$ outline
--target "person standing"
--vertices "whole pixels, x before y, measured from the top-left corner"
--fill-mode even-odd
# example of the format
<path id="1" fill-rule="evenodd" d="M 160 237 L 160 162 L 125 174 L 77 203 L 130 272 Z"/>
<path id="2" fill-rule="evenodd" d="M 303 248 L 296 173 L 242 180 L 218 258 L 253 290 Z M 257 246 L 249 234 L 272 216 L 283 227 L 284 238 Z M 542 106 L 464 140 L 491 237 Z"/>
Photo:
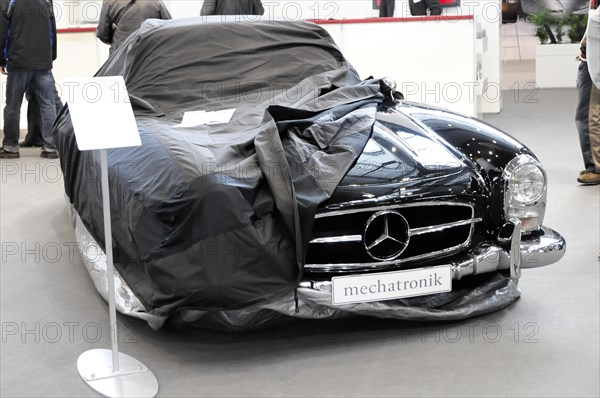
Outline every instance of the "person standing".
<path id="1" fill-rule="evenodd" d="M 442 14 L 442 9 L 439 0 L 409 0 L 409 8 L 412 16 L 424 16 L 428 15 L 427 11 L 429 8 L 429 14 L 433 16 Z"/>
<path id="2" fill-rule="evenodd" d="M 589 57 L 588 62 L 588 68 L 591 79 L 596 88 L 600 88 L 600 8 L 597 7 L 589 12 L 588 25 L 586 33 L 587 41 L 589 45 L 589 49 L 586 51 Z"/>
<path id="3" fill-rule="evenodd" d="M 392 17 L 394 16 L 395 6 L 395 0 L 381 0 L 380 5 L 379 13 L 379 17 Z"/>
<path id="4" fill-rule="evenodd" d="M 110 53 L 114 52 L 133 32 L 140 28 L 141 24 L 147 19 L 172 19 L 171 15 L 162 0 L 103 0 L 99 21 L 96 31 L 96 37 L 106 44 L 111 45 Z"/>
<path id="5" fill-rule="evenodd" d="M 41 127 L 44 144 L 41 153 L 41 157 L 52 158 L 58 157 L 52 134 L 52 129 L 56 116 L 54 101 L 55 82 L 51 71 L 57 52 L 56 41 L 56 24 L 51 0 L 1 0 L 0 39 L 0 73 L 7 75 L 6 96 L 6 104 L 4 110 L 4 137 L 0 154 L 0 158 L 19 158 L 20 112 L 25 92 L 29 89 L 39 105 L 41 116 Z"/>
<path id="6" fill-rule="evenodd" d="M 588 25 L 586 34 L 587 40 L 587 47 L 588 69 L 591 80 L 591 88 L 589 108 L 589 126 L 588 124 L 590 146 L 593 159 L 596 165 L 600 165 L 600 8 L 597 7 L 589 12 Z M 600 167 L 598 167 L 594 174 L 582 175 L 579 182 L 591 185 L 596 185 L 600 184 Z"/>
<path id="7" fill-rule="evenodd" d="M 600 143 L 596 144 L 596 155 L 593 154 L 593 148 L 591 144 L 592 132 L 590 129 L 590 121 L 590 112 L 592 109 L 590 100 L 592 95 L 593 84 L 588 67 L 587 46 L 587 36 L 584 36 L 580 48 L 581 53 L 579 57 L 580 61 L 577 77 L 577 92 L 575 116 L 575 122 L 579 137 L 581 150 L 585 168 L 579 174 L 577 181 L 582 184 L 591 185 L 595 185 L 600 184 L 600 148 Z M 598 0 L 590 0 L 590 11 L 598 8 Z"/>

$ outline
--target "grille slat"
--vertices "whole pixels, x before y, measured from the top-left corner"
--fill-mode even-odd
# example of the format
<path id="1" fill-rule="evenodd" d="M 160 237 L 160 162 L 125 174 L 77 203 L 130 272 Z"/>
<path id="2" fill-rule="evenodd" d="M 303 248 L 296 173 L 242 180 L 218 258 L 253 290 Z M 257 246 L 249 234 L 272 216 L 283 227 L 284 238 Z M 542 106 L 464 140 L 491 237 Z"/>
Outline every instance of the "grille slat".
<path id="1" fill-rule="evenodd" d="M 413 262 L 432 258 L 441 255 L 450 255 L 463 249 L 469 245 L 473 236 L 475 223 L 481 222 L 481 218 L 475 218 L 474 205 L 458 202 L 422 202 L 409 204 L 333 211 L 318 214 L 313 230 L 313 238 L 310 242 L 305 269 L 314 272 L 339 272 L 386 269 Z M 376 261 L 368 253 L 363 241 L 365 225 L 370 218 L 379 213 L 384 213 L 391 211 L 401 214 L 408 224 L 408 245 L 399 257 L 388 261 Z"/>

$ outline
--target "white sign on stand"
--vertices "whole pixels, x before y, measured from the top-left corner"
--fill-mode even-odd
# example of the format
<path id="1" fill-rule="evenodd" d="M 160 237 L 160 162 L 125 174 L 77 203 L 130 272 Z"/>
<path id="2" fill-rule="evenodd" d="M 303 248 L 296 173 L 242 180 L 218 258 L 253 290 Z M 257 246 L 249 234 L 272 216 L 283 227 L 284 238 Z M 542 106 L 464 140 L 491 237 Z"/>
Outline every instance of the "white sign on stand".
<path id="1" fill-rule="evenodd" d="M 65 83 L 67 90 L 67 101 L 79 151 L 141 146 L 141 141 L 129 99 L 124 80 L 122 76 L 109 76 L 83 79 L 72 79 Z"/>
<path id="2" fill-rule="evenodd" d="M 102 192 L 108 286 L 109 313 L 111 336 L 111 350 L 103 349 L 92 349 L 81 354 L 77 362 L 78 372 L 83 381 L 96 392 L 107 397 L 155 397 L 158 391 L 158 382 L 152 371 L 139 361 L 118 351 L 118 329 L 116 313 L 110 208 L 107 153 L 107 149 L 137 146 L 141 146 L 141 141 L 132 109 L 129 102 L 124 80 L 121 76 L 110 76 L 71 80 L 68 85 L 69 89 L 67 101 L 77 143 L 79 150 L 100 150 Z"/>

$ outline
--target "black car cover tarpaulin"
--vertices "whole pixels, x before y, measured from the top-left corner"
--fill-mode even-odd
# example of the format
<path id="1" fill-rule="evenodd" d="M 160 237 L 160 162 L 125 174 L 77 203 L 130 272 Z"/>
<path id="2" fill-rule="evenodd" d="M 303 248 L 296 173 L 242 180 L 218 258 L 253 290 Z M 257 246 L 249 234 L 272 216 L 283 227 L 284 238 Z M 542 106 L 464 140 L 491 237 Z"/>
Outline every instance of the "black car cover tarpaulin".
<path id="1" fill-rule="evenodd" d="M 136 116 L 143 146 L 115 149 L 108 152 L 111 211 L 115 267 L 147 310 L 156 316 L 166 316 L 181 308 L 204 310 L 236 310 L 288 296 L 298 284 L 317 206 L 327 199 L 359 156 L 371 134 L 377 106 L 383 99 L 379 81 L 361 81 L 325 31 L 309 22 L 204 23 L 199 19 L 147 22 L 114 53 L 97 75 L 123 75 Z M 67 195 L 88 231 L 104 247 L 100 180 L 97 176 L 99 160 L 94 152 L 78 152 L 67 108 L 58 120 L 55 129 Z M 213 110 L 236 109 L 230 123 L 189 128 L 177 127 L 186 111 Z"/>

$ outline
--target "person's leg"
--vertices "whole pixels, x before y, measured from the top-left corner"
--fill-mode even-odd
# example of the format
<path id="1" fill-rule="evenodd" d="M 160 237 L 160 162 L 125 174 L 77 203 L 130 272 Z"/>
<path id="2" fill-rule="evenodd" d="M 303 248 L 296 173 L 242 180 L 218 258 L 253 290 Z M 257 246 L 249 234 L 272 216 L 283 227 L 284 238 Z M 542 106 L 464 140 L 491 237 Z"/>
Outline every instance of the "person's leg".
<path id="1" fill-rule="evenodd" d="M 52 130 L 56 117 L 56 110 L 54 96 L 54 92 L 55 88 L 53 76 L 51 71 L 35 71 L 33 77 L 31 85 L 32 91 L 36 98 L 40 108 L 41 116 L 42 134 L 45 145 L 42 151 L 42 156 L 49 153 L 56 154 L 56 148 L 52 134 Z"/>
<path id="2" fill-rule="evenodd" d="M 39 105 L 35 96 L 32 94 L 31 89 L 28 89 L 26 95 L 28 103 L 27 114 L 27 122 L 28 132 L 23 142 L 19 143 L 21 147 L 43 147 L 44 142 L 41 131 L 41 121 Z"/>
<path id="3" fill-rule="evenodd" d="M 55 85 L 54 90 L 54 100 L 56 112 L 57 117 L 58 115 L 61 110 L 63 106 L 62 100 L 61 100 Z"/>
<path id="4" fill-rule="evenodd" d="M 395 0 L 381 0 L 380 7 L 379 17 L 393 17 L 394 15 L 395 4 Z"/>
<path id="5" fill-rule="evenodd" d="M 600 89 L 593 84 L 592 85 L 590 98 L 589 117 L 589 138 L 592 156 L 596 167 L 596 173 L 600 173 Z"/>
<path id="6" fill-rule="evenodd" d="M 409 0 L 409 8 L 412 16 L 422 16 L 427 15 L 427 9 L 424 0 L 420 0 L 416 2 L 413 0 Z"/>
<path id="7" fill-rule="evenodd" d="M 18 142 L 20 134 L 20 114 L 22 101 L 30 79 L 32 74 L 31 72 L 12 71 L 8 73 L 7 77 L 6 92 L 6 102 L 4 110 L 4 136 L 2 149 L 0 151 L 0 158 L 6 158 L 18 156 L 19 148 Z"/>
<path id="8" fill-rule="evenodd" d="M 439 2 L 439 0 L 423 0 L 426 4 L 427 9 L 429 9 L 429 15 L 435 16 L 437 15 L 441 15 L 442 13 L 442 8 Z"/>
<path id="9" fill-rule="evenodd" d="M 587 62 L 581 62 L 579 66 L 577 78 L 577 93 L 575 115 L 575 122 L 579 137 L 582 155 L 585 169 L 582 172 L 591 172 L 595 171 L 596 167 L 592 157 L 589 138 L 589 115 L 590 95 L 592 83 L 588 70 Z"/>
<path id="10" fill-rule="evenodd" d="M 393 17 L 394 16 L 395 8 L 395 0 L 388 0 L 387 8 L 387 12 L 389 17 Z"/>
<path id="11" fill-rule="evenodd" d="M 28 103 L 27 115 L 28 125 L 28 132 L 24 140 L 18 145 L 21 147 L 44 147 L 44 140 L 42 134 L 41 111 L 36 97 L 31 93 L 31 89 L 28 89 L 26 95 Z M 55 86 L 54 91 L 54 103 L 57 116 L 63 105 Z"/>

